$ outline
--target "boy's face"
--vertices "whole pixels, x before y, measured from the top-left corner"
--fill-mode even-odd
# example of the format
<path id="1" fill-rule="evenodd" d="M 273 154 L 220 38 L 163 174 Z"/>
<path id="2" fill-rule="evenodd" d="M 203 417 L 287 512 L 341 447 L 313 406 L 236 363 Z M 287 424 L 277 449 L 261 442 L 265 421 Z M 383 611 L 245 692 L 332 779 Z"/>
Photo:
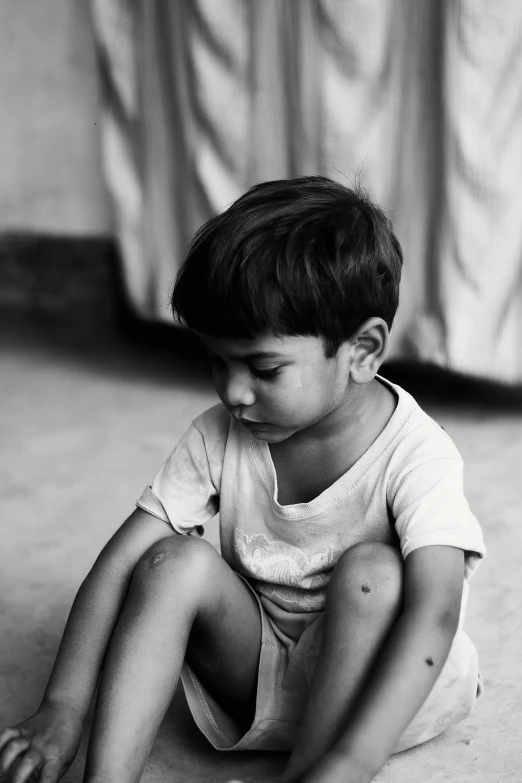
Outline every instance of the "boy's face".
<path id="1" fill-rule="evenodd" d="M 346 361 L 347 351 L 342 348 L 334 358 L 325 358 L 322 339 L 311 336 L 265 336 L 252 339 L 220 338 L 198 333 L 212 363 L 214 384 L 221 400 L 233 416 L 258 439 L 271 443 L 283 442 L 297 432 L 313 427 L 345 402 L 349 377 L 349 361 Z"/>

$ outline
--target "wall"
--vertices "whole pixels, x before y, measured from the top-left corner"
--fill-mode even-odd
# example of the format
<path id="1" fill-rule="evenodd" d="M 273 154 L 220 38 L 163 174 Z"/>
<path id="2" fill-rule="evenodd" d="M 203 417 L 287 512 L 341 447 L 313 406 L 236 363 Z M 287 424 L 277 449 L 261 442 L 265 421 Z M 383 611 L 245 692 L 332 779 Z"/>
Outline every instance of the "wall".
<path id="1" fill-rule="evenodd" d="M 25 231 L 83 236 L 108 234 L 111 229 L 110 209 L 104 187 L 99 152 L 99 95 L 96 63 L 87 0 L 0 0 L 0 231 Z"/>

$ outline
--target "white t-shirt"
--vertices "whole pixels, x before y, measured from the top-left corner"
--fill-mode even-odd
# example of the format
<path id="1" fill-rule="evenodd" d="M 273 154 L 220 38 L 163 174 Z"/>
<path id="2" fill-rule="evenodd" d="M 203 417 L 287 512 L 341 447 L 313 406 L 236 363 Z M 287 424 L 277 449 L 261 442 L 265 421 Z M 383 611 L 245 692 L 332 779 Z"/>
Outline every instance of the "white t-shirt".
<path id="1" fill-rule="evenodd" d="M 400 548 L 404 558 L 416 548 L 432 545 L 455 546 L 465 551 L 465 583 L 461 622 L 467 597 L 467 582 L 485 552 L 481 529 L 463 493 L 463 461 L 447 433 L 421 409 L 412 396 L 400 387 L 378 376 L 398 397 L 397 406 L 385 428 L 361 458 L 350 469 L 311 502 L 280 506 L 278 502 L 277 479 L 268 444 L 257 439 L 234 419 L 221 403 L 198 415 L 136 505 L 171 524 L 178 533 L 189 534 L 219 513 L 221 552 L 225 560 L 255 588 L 268 615 L 284 635 L 295 638 L 304 627 L 298 615 L 324 609 L 326 589 L 334 565 L 345 550 L 358 542 L 382 542 Z"/>

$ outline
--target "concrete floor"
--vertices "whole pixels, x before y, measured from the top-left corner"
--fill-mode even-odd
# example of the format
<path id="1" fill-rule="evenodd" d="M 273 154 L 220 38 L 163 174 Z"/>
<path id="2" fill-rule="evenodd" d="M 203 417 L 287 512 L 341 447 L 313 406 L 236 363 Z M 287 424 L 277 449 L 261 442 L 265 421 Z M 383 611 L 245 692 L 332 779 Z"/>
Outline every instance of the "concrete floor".
<path id="1" fill-rule="evenodd" d="M 76 589 L 106 540 L 132 510 L 134 502 L 193 417 L 216 400 L 206 371 L 196 362 L 162 352 L 151 353 L 119 342 L 97 346 L 73 342 L 51 345 L 34 332 L 23 335 L 4 329 L 0 338 L 1 547 L 0 594 L 0 725 L 13 725 L 37 708 Z M 471 718 L 436 740 L 392 758 L 376 780 L 385 783 L 458 781 L 462 783 L 521 783 L 522 747 L 521 612 L 522 404 L 468 386 L 455 395 L 411 379 L 401 384 L 412 391 L 454 438 L 466 462 L 466 490 L 473 509 L 483 525 L 490 554 L 473 579 L 466 628 L 478 647 L 486 690 Z M 284 754 L 219 754 L 200 736 L 189 715 L 182 694 L 178 693 L 157 737 L 143 780 L 200 783 L 240 777 L 248 781 L 276 780 L 284 762 Z M 81 781 L 86 740 L 77 759 L 63 780 Z M 207 535 L 215 543 L 215 529 Z"/>

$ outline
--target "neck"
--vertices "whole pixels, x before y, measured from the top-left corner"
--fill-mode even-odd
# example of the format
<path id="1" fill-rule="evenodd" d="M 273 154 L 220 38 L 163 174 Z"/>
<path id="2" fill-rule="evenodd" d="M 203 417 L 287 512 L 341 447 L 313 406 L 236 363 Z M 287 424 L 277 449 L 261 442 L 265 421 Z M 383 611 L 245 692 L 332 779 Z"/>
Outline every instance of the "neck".
<path id="1" fill-rule="evenodd" d="M 337 442 L 349 443 L 357 451 L 368 446 L 380 433 L 385 427 L 395 408 L 395 398 L 392 392 L 376 379 L 362 385 L 354 384 L 347 399 L 316 423 L 305 430 L 297 432 L 289 439 L 293 447 L 304 446 L 311 448 L 328 450 Z"/>

